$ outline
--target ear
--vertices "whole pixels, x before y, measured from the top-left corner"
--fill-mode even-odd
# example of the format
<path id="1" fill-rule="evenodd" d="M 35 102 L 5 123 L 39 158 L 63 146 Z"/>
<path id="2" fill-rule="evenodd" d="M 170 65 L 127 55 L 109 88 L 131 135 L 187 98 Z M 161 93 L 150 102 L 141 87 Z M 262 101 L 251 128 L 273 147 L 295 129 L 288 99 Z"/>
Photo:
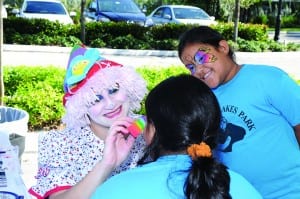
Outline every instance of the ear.
<path id="1" fill-rule="evenodd" d="M 219 43 L 219 48 L 218 46 L 219 51 L 224 53 L 227 54 L 228 54 L 228 53 L 230 49 L 230 47 L 227 41 L 223 40 L 222 39 Z"/>
<path id="2" fill-rule="evenodd" d="M 144 132 L 144 137 L 147 145 L 150 145 L 155 134 L 155 130 L 156 131 L 154 124 L 153 126 L 153 123 L 148 123 L 147 126 L 145 134 Z"/>

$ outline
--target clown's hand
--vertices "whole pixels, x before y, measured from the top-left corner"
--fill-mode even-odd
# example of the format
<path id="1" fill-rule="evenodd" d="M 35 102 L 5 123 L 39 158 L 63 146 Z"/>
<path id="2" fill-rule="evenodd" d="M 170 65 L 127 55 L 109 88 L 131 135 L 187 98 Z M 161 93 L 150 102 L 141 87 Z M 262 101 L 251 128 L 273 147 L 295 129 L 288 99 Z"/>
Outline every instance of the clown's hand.
<path id="1" fill-rule="evenodd" d="M 128 117 L 123 117 L 125 118 L 121 118 L 113 123 L 108 132 L 108 134 L 105 140 L 105 144 L 104 153 L 102 161 L 104 163 L 111 167 L 113 169 L 120 165 L 126 158 L 128 156 L 131 149 L 133 145 L 135 140 L 133 136 L 129 134 L 129 132 L 127 128 L 133 121 L 132 119 Z"/>

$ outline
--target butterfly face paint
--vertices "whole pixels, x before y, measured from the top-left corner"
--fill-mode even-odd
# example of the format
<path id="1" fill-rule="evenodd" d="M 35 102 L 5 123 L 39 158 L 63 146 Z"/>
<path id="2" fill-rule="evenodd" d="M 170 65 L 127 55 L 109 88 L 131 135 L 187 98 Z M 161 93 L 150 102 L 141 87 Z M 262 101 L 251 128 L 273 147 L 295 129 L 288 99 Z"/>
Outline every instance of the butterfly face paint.
<path id="1" fill-rule="evenodd" d="M 193 60 L 193 64 L 187 64 L 186 67 L 191 73 L 193 75 L 196 71 L 196 67 L 197 65 L 201 65 L 207 63 L 212 63 L 216 61 L 217 60 L 216 56 L 210 53 L 209 54 L 210 48 L 206 47 L 202 47 L 198 49 L 198 50 L 195 54 Z"/>

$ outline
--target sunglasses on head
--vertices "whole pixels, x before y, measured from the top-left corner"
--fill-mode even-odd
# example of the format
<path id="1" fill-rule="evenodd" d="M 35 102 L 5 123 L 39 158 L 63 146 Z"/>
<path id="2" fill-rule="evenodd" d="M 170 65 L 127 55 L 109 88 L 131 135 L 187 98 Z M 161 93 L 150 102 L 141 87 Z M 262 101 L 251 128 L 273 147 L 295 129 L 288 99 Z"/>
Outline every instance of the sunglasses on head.
<path id="1" fill-rule="evenodd" d="M 197 52 L 195 54 L 193 59 L 195 64 L 187 64 L 186 67 L 189 71 L 190 69 L 191 74 L 194 74 L 196 71 L 196 65 L 202 65 L 202 64 L 215 62 L 218 59 L 215 56 L 210 53 L 209 54 L 210 48 L 199 48 Z"/>

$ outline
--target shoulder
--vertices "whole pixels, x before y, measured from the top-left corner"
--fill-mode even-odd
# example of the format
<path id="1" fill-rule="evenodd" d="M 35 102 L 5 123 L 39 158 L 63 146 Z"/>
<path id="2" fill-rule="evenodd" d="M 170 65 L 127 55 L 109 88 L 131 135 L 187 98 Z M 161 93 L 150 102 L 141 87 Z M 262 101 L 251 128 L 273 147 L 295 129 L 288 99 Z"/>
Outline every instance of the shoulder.
<path id="1" fill-rule="evenodd" d="M 261 87 L 267 90 L 271 88 L 275 89 L 275 90 L 280 88 L 285 87 L 286 84 L 295 84 L 295 82 L 288 73 L 279 68 L 274 66 L 264 65 L 251 65 L 247 64 L 249 65 L 243 65 L 240 71 L 239 77 L 242 77 L 238 79 L 248 80 L 247 81 L 247 82 L 252 84 L 257 85 L 261 88 Z"/>
<path id="2" fill-rule="evenodd" d="M 244 64 L 246 65 L 242 65 L 242 71 L 246 72 L 247 74 L 251 73 L 255 73 L 255 76 L 268 75 L 266 76 L 281 75 L 286 75 L 287 73 L 281 69 L 275 66 L 267 65 L 260 65 L 248 64 Z"/>
<path id="3" fill-rule="evenodd" d="M 231 170 L 228 170 L 230 177 L 230 193 L 232 196 L 232 198 L 254 199 L 262 199 L 262 197 L 261 195 L 244 177 L 237 173 Z"/>

